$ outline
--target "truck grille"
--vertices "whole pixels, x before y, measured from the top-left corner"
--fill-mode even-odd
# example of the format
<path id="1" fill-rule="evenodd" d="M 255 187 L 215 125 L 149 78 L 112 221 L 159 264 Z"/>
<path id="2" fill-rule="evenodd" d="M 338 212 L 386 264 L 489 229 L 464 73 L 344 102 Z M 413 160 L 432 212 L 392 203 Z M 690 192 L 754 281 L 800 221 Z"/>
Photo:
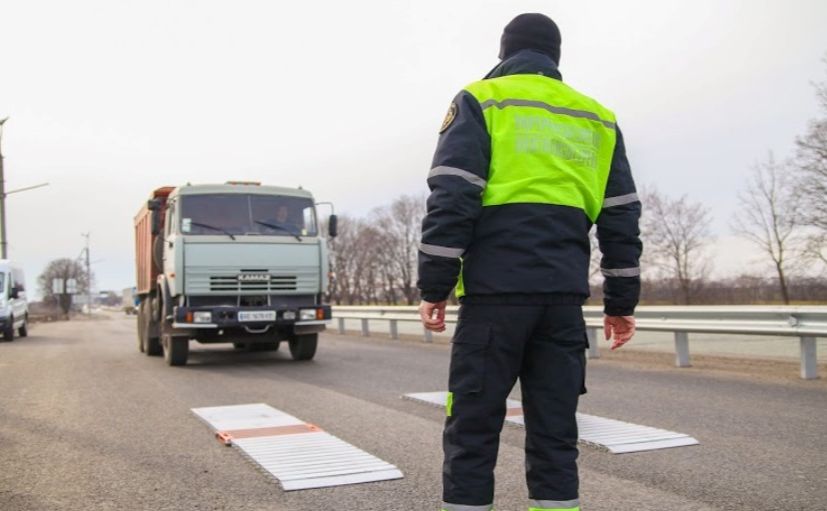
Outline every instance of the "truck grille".
<path id="1" fill-rule="evenodd" d="M 210 291 L 221 292 L 256 291 L 262 292 L 293 291 L 297 289 L 297 276 L 291 276 L 270 275 L 268 279 L 264 280 L 239 280 L 238 275 L 214 275 L 209 277 L 209 285 Z"/>
<path id="2" fill-rule="evenodd" d="M 318 268 L 295 266 L 267 267 L 263 265 L 255 268 L 242 268 L 233 269 L 222 267 L 211 267 L 205 266 L 188 268 L 185 275 L 184 291 L 188 296 L 218 295 L 227 296 L 248 295 L 312 295 L 318 293 L 320 286 L 320 273 Z"/>

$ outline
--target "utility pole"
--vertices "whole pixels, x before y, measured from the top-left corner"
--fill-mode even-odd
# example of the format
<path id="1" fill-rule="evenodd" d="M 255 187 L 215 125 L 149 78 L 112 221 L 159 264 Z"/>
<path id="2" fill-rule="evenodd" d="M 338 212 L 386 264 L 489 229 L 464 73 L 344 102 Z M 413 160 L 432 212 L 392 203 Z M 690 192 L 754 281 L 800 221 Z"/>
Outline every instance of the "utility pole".
<path id="1" fill-rule="evenodd" d="M 7 259 L 7 228 L 5 201 L 8 195 L 19 192 L 38 188 L 49 185 L 44 183 L 6 192 L 2 150 L 2 141 L 3 125 L 8 120 L 8 116 L 0 120 L 0 232 L 0 258 Z"/>
<path id="2" fill-rule="evenodd" d="M 0 233 L 0 258 L 5 259 L 7 258 L 7 236 L 6 223 L 5 200 L 6 196 L 5 187 L 5 181 L 3 164 L 2 145 L 2 137 L 3 125 L 8 120 L 7 116 L 0 121 L 0 228 L 2 229 L 2 233 Z"/>
<path id="3" fill-rule="evenodd" d="M 81 235 L 86 238 L 85 255 L 85 261 L 87 276 L 87 290 L 88 312 L 89 316 L 93 315 L 92 314 L 92 276 L 91 272 L 90 249 L 90 233 L 85 233 Z"/>

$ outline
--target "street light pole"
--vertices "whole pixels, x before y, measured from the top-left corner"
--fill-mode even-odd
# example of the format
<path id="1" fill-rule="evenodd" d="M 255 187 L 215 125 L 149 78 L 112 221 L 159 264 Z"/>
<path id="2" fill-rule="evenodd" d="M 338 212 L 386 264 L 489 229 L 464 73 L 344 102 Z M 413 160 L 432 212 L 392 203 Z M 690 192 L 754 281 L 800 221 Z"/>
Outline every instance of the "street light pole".
<path id="1" fill-rule="evenodd" d="M 88 313 L 90 317 L 92 314 L 92 277 L 91 272 L 90 249 L 90 237 L 91 233 L 85 233 L 81 235 L 86 238 L 85 255 L 85 261 L 87 276 L 87 293 Z"/>
<path id="2" fill-rule="evenodd" d="M 0 232 L 0 258 L 5 259 L 7 258 L 7 237 L 6 222 L 5 201 L 6 197 L 5 186 L 5 181 L 3 164 L 2 145 L 2 139 L 3 125 L 8 120 L 7 116 L 0 121 L 0 228 L 3 232 Z"/>
<path id="3" fill-rule="evenodd" d="M 7 226 L 6 207 L 5 203 L 7 196 L 11 194 L 43 187 L 48 185 L 48 183 L 43 183 L 6 192 L 2 150 L 2 141 L 3 125 L 8 120 L 8 116 L 0 120 L 0 259 L 7 259 Z"/>

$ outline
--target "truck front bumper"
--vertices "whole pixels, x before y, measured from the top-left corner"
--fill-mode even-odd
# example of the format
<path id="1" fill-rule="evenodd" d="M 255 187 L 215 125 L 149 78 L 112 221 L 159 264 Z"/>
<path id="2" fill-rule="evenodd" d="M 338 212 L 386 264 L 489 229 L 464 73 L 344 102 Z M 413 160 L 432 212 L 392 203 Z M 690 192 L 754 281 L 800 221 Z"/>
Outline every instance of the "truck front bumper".
<path id="1" fill-rule="evenodd" d="M 332 317 L 330 305 L 314 305 L 295 309 L 282 309 L 275 307 L 250 307 L 216 306 L 190 307 L 178 306 L 173 309 L 173 328 L 180 329 L 230 329 L 239 328 L 251 333 L 264 332 L 274 327 L 279 328 L 293 327 L 297 330 L 311 330 L 318 331 L 323 330 L 326 323 Z"/>

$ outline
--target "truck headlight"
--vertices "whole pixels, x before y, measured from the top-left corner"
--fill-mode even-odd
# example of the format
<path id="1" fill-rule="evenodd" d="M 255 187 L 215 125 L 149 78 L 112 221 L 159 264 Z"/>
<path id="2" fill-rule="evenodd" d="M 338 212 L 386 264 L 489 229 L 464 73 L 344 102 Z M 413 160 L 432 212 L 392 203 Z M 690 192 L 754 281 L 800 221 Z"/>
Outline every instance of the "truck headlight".
<path id="1" fill-rule="evenodd" d="M 302 321 L 316 320 L 317 316 L 316 309 L 301 309 L 299 312 L 299 320 Z"/>
<path id="2" fill-rule="evenodd" d="M 212 322 L 212 313 L 209 311 L 197 311 L 193 313 L 193 323 L 199 323 L 203 324 Z"/>

